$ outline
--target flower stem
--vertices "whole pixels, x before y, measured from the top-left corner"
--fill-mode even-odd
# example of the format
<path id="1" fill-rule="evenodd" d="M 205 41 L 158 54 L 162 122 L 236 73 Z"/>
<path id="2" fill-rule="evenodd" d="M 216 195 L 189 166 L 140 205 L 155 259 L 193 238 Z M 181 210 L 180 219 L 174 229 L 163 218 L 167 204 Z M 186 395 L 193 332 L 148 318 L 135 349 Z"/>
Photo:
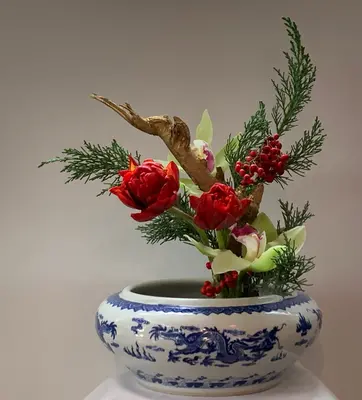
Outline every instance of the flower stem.
<path id="1" fill-rule="evenodd" d="M 186 213 L 180 209 L 174 206 L 167 210 L 174 215 L 188 222 L 196 230 L 200 237 L 201 241 L 204 245 L 209 245 L 209 242 L 208 237 L 205 231 L 198 227 L 194 222 L 192 216 Z"/>
<path id="2" fill-rule="evenodd" d="M 223 230 L 216 230 L 216 237 L 219 248 L 220 249 L 222 250 L 225 249 L 226 245 L 225 240 L 225 236 Z"/>

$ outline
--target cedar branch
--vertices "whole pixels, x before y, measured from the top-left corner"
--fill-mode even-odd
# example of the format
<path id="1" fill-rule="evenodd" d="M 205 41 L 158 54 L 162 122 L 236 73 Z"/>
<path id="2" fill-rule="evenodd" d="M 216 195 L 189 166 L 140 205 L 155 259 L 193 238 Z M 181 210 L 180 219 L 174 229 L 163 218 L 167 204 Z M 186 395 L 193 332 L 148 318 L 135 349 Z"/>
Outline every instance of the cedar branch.
<path id="1" fill-rule="evenodd" d="M 172 118 L 166 115 L 160 116 L 142 117 L 134 111 L 130 104 L 126 103 L 122 105 L 118 105 L 106 98 L 93 93 L 92 98 L 99 101 L 113 110 L 121 116 L 127 122 L 139 130 L 151 135 L 160 137 L 174 156 L 178 161 L 182 167 L 194 182 L 203 191 L 208 191 L 215 182 L 218 180 L 210 174 L 204 162 L 195 156 L 190 147 L 190 133 L 187 124 L 180 118 L 176 116 Z"/>

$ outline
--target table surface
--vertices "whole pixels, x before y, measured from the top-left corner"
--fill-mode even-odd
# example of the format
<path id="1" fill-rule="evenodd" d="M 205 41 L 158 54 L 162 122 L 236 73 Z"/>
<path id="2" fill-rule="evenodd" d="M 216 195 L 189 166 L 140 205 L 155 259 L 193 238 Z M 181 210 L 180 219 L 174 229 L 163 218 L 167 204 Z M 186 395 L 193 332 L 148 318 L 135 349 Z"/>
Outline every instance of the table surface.
<path id="1" fill-rule="evenodd" d="M 213 397 L 212 400 L 261 400 L 265 399 L 286 400 L 338 400 L 325 386 L 317 377 L 297 363 L 286 375 L 282 382 L 276 387 L 261 393 L 241 396 L 223 397 Z M 210 400 L 210 397 L 189 397 L 172 395 L 151 391 L 140 386 L 129 372 L 126 372 L 117 379 L 109 378 L 102 383 L 91 393 L 83 400 L 184 400 L 188 399 L 203 400 Z"/>

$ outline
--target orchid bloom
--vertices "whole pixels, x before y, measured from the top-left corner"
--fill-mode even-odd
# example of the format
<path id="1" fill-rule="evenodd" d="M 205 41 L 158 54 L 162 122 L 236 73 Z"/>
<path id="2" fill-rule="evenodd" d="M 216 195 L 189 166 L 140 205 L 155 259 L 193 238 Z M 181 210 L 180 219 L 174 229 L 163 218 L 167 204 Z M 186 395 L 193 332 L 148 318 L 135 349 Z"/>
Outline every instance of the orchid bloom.
<path id="1" fill-rule="evenodd" d="M 202 113 L 202 117 L 200 122 L 196 129 L 196 137 L 193 141 L 190 147 L 193 152 L 198 159 L 206 161 L 207 168 L 211 174 L 216 174 L 216 167 L 221 167 L 224 171 L 228 165 L 226 162 L 224 154 L 224 149 L 215 156 L 211 148 L 213 136 L 213 125 L 209 114 L 207 110 Z M 194 182 L 189 177 L 180 177 L 180 185 L 190 194 L 199 196 L 203 193 Z M 181 175 L 187 175 L 174 156 L 170 152 L 167 157 L 167 161 L 158 160 L 162 165 L 166 165 L 171 161 L 175 162 L 179 170 Z"/>
<path id="2" fill-rule="evenodd" d="M 274 260 L 278 253 L 286 248 L 286 239 L 291 241 L 295 248 L 295 252 L 299 253 L 303 246 L 306 238 L 306 231 L 304 225 L 298 226 L 279 235 L 271 221 L 264 213 L 260 213 L 252 225 L 246 225 L 240 228 L 236 226 L 232 227 L 231 234 L 236 240 L 244 245 L 243 250 L 243 257 L 239 257 L 229 250 L 213 249 L 193 240 L 190 240 L 199 251 L 203 254 L 213 258 L 212 265 L 212 270 L 214 274 L 220 274 L 235 270 L 240 271 L 247 270 L 255 272 L 268 272 L 276 267 Z"/>

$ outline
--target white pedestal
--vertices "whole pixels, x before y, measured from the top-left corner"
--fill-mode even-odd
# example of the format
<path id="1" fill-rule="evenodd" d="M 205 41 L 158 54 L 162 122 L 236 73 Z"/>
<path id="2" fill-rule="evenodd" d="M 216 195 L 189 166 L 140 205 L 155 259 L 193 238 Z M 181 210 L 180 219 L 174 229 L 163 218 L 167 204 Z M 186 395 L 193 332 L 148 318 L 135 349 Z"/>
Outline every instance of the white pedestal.
<path id="1" fill-rule="evenodd" d="M 310 372 L 298 364 L 289 371 L 285 376 L 282 382 L 276 387 L 261 393 L 250 395 L 226 397 L 213 397 L 213 400 L 274 400 L 338 400 L 324 385 L 321 381 Z M 124 373 L 118 379 L 108 378 L 83 400 L 185 400 L 189 399 L 202 400 L 210 400 L 209 398 L 201 397 L 190 397 L 170 395 L 151 391 L 144 388 L 137 384 L 133 376 L 129 373 Z"/>

